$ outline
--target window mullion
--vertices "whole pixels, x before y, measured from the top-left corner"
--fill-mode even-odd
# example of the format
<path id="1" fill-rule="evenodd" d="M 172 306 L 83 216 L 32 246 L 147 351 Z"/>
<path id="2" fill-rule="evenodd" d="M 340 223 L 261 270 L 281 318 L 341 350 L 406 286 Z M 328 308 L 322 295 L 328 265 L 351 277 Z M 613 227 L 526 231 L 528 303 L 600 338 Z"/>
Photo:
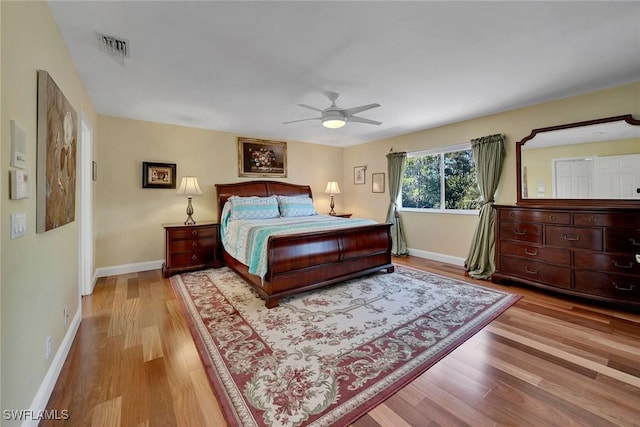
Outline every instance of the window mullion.
<path id="1" fill-rule="evenodd" d="M 440 196 L 441 194 L 440 201 L 440 209 L 446 209 L 445 198 L 445 180 L 444 157 L 444 153 L 440 154 L 439 153 L 440 163 Z"/>

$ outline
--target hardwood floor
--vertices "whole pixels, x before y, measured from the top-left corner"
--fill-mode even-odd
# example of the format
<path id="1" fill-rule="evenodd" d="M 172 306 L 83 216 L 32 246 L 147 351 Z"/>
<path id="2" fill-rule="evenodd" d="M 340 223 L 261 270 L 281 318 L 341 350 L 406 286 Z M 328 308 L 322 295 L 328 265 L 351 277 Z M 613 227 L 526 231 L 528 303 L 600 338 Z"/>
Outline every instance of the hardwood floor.
<path id="1" fill-rule="evenodd" d="M 518 287 L 505 287 L 465 278 L 461 268 L 409 256 L 393 262 L 520 294 L 524 297 L 501 316 L 411 383 L 354 423 L 354 427 L 405 426 L 640 426 L 640 314 L 601 307 Z M 69 355 L 46 409 L 69 411 L 69 420 L 41 421 L 41 426 L 221 426 L 226 425 L 169 282 L 159 270 L 99 279 L 93 295 L 83 298 L 83 319 Z"/>

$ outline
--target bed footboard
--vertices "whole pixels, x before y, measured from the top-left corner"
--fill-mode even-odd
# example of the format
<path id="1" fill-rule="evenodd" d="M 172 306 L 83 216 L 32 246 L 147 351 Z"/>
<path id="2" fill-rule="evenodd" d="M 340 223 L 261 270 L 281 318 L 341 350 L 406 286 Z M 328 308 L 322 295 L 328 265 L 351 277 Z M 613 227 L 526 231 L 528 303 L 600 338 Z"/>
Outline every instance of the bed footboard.
<path id="1" fill-rule="evenodd" d="M 268 269 L 263 281 L 257 276 L 248 273 L 248 269 L 225 252 L 225 263 L 236 271 L 246 280 L 265 298 L 267 307 L 277 306 L 281 298 L 375 272 L 384 269 L 388 272 L 394 272 L 394 267 L 391 261 L 391 238 L 390 231 L 391 223 L 362 226 L 327 232 L 315 232 L 292 235 L 270 237 L 268 245 Z"/>

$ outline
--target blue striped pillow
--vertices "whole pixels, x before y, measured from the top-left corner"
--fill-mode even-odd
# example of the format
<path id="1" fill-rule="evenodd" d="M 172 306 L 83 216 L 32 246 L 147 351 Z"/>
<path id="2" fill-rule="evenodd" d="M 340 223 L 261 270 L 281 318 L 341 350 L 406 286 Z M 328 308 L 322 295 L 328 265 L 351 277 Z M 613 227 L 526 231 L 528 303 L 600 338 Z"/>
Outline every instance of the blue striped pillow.
<path id="1" fill-rule="evenodd" d="M 307 196 L 278 196 L 278 200 L 281 217 L 290 217 L 309 216 L 317 214 L 313 204 L 313 200 Z"/>
<path id="2" fill-rule="evenodd" d="M 279 217 L 280 213 L 278 207 L 278 201 L 276 196 L 263 197 L 253 196 L 247 197 L 233 196 L 229 198 L 229 202 L 231 202 L 231 212 L 230 219 L 234 220 L 243 219 L 266 219 Z"/>

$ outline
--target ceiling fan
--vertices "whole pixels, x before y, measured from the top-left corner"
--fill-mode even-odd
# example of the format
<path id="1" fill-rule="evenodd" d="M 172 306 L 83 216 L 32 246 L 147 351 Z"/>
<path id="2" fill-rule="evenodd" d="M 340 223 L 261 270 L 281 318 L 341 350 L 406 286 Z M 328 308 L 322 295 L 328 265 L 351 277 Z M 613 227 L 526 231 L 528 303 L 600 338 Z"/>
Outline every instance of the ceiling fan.
<path id="1" fill-rule="evenodd" d="M 335 129 L 342 127 L 348 122 L 365 123 L 367 124 L 380 125 L 381 122 L 355 116 L 355 114 L 374 108 L 380 107 L 380 104 L 374 103 L 352 108 L 343 109 L 336 106 L 336 101 L 339 96 L 339 93 L 329 92 L 328 91 L 327 96 L 332 103 L 331 106 L 323 110 L 321 109 L 304 104 L 298 104 L 298 106 L 310 109 L 321 113 L 321 117 L 309 118 L 283 122 L 283 124 L 287 124 L 304 121 L 313 120 L 321 120 L 323 125 L 328 128 Z"/>

